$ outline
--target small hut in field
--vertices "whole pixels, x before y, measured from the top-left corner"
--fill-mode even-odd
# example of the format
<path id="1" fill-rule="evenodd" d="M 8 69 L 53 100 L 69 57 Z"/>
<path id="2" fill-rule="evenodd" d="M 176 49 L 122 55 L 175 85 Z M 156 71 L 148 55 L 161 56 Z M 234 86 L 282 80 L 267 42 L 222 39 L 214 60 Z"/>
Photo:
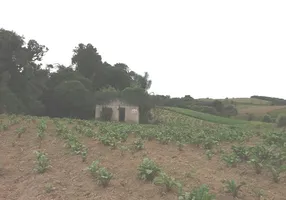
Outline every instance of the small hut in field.
<path id="1" fill-rule="evenodd" d="M 95 119 L 101 119 L 111 121 L 115 121 L 131 123 L 139 123 L 139 106 L 129 104 L 121 100 L 117 99 L 114 100 L 109 102 L 105 104 L 97 105 L 96 104 L 95 113 Z"/>

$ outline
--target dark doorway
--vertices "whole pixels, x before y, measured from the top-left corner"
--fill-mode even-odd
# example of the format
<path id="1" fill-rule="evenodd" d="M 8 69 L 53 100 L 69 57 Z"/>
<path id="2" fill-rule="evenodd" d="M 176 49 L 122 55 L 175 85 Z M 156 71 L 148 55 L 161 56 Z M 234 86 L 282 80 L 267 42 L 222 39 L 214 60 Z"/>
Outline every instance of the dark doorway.
<path id="1" fill-rule="evenodd" d="M 119 111 L 119 120 L 120 122 L 124 122 L 125 120 L 125 108 L 121 108 L 120 106 Z"/>

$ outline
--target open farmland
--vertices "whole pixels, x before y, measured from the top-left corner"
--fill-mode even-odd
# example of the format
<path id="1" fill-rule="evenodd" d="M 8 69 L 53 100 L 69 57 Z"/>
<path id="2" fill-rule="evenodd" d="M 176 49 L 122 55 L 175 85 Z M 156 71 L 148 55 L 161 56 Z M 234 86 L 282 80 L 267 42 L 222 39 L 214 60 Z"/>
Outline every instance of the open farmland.
<path id="1" fill-rule="evenodd" d="M 238 116 L 236 116 L 237 118 L 246 119 L 247 119 L 248 114 L 253 114 L 256 119 L 260 120 L 262 119 L 264 115 L 269 114 L 273 117 L 275 118 L 280 114 L 285 114 L 286 112 L 286 106 L 273 106 L 267 105 L 269 106 L 249 105 L 237 105 L 236 107 L 238 111 Z"/>
<path id="2" fill-rule="evenodd" d="M 40 118 L 25 116 L 1 116 L 0 137 L 0 199 L 18 199 L 22 200 L 31 199 L 49 200 L 54 199 L 147 199 L 175 199 L 190 200 L 186 192 L 190 192 L 194 195 L 199 195 L 196 191 L 200 186 L 203 193 L 215 194 L 217 200 L 228 200 L 237 194 L 240 199 L 272 199 L 279 200 L 285 199 L 286 193 L 285 189 L 286 179 L 284 171 L 286 155 L 285 147 L 286 141 L 286 134 L 281 131 L 269 127 L 262 130 L 260 126 L 249 124 L 226 125 L 208 122 L 170 111 L 158 109 L 155 112 L 161 122 L 159 125 L 144 125 L 65 119 Z M 42 152 L 38 157 L 34 151 Z M 150 180 L 155 177 L 155 184 Z"/>
<path id="3" fill-rule="evenodd" d="M 198 119 L 206 121 L 215 123 L 233 125 L 241 124 L 245 124 L 248 122 L 241 120 L 237 120 L 229 118 L 222 117 L 209 114 L 195 111 L 188 109 L 181 108 L 175 107 L 166 107 L 164 109 L 184 115 Z"/>
<path id="4" fill-rule="evenodd" d="M 271 115 L 274 119 L 280 114 L 285 114 L 286 112 L 286 106 L 282 105 L 271 105 L 271 102 L 269 101 L 253 98 L 230 98 L 228 99 L 216 99 L 220 101 L 221 101 L 225 104 L 234 104 L 238 112 L 238 115 L 234 117 L 233 118 L 241 120 L 248 120 L 250 113 L 252 116 L 253 120 L 261 121 L 263 117 L 267 114 Z M 199 99 L 202 101 L 212 101 L 215 99 Z"/>
<path id="5" fill-rule="evenodd" d="M 226 103 L 230 103 L 232 102 L 238 104 L 243 104 L 248 105 L 246 104 L 255 105 L 271 105 L 271 102 L 269 101 L 253 98 L 229 98 L 227 99 L 217 99 L 218 100 Z M 198 100 L 205 101 L 212 101 L 216 99 L 207 99 L 203 98 L 204 99 L 200 99 Z"/>

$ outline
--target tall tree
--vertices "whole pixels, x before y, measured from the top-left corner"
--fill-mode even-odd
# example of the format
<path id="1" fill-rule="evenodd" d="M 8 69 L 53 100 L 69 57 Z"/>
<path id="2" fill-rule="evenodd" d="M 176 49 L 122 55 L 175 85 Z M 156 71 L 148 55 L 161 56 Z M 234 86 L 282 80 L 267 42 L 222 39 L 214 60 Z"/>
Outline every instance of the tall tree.
<path id="1" fill-rule="evenodd" d="M 98 75 L 103 72 L 102 71 L 102 59 L 100 55 L 98 53 L 96 48 L 91 44 L 89 44 L 85 45 L 81 43 L 73 50 L 74 54 L 72 58 L 72 64 L 76 66 L 76 71 L 78 71 L 85 77 L 91 79 L 95 76 L 93 75 Z"/>
<path id="2" fill-rule="evenodd" d="M 149 79 L 149 75 L 147 71 L 146 73 L 145 71 L 144 76 L 142 76 L 133 71 L 132 71 L 128 74 L 130 74 L 132 81 L 133 88 L 134 87 L 138 87 L 142 88 L 147 91 L 151 87 L 152 83 L 153 82 Z"/>
<path id="3" fill-rule="evenodd" d="M 0 32 L 0 62 L 1 92 L 0 107 L 6 107 L 10 104 L 9 99 L 6 97 L 9 96 L 14 99 L 13 102 L 18 102 L 19 106 L 14 106 L 19 108 L 18 112 L 27 112 L 30 114 L 37 114 L 42 113 L 43 109 L 43 104 L 39 100 L 43 90 L 45 80 L 47 80 L 47 71 L 43 71 L 40 67 L 40 64 L 36 64 L 36 62 L 41 60 L 44 55 L 49 49 L 43 45 L 38 44 L 35 40 L 30 40 L 26 45 L 23 37 L 12 31 L 1 29 Z M 9 105 L 8 111 L 13 108 Z M 6 83 L 4 85 L 2 80 Z"/>

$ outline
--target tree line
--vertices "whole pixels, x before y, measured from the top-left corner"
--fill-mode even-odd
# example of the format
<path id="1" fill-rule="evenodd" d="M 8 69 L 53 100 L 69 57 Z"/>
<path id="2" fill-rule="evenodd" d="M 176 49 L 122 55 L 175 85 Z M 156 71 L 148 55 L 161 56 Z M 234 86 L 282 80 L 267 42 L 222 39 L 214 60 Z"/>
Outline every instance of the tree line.
<path id="1" fill-rule="evenodd" d="M 137 101 L 142 104 L 142 108 L 150 107 L 148 91 L 152 83 L 147 72 L 141 75 L 131 70 L 125 63 L 118 63 L 114 65 L 102 61 L 102 57 L 97 50 L 92 44 L 79 44 L 74 48 L 70 66 L 48 64 L 45 66 L 41 63 L 44 56 L 49 50 L 45 45 L 39 44 L 36 40 L 32 39 L 26 42 L 24 37 L 11 30 L 0 29 L 0 113 L 9 113 L 56 117 L 72 117 L 85 119 L 94 118 L 93 112 L 96 104 L 116 97 L 120 97 L 134 103 Z M 143 103 L 141 99 L 146 99 Z"/>

